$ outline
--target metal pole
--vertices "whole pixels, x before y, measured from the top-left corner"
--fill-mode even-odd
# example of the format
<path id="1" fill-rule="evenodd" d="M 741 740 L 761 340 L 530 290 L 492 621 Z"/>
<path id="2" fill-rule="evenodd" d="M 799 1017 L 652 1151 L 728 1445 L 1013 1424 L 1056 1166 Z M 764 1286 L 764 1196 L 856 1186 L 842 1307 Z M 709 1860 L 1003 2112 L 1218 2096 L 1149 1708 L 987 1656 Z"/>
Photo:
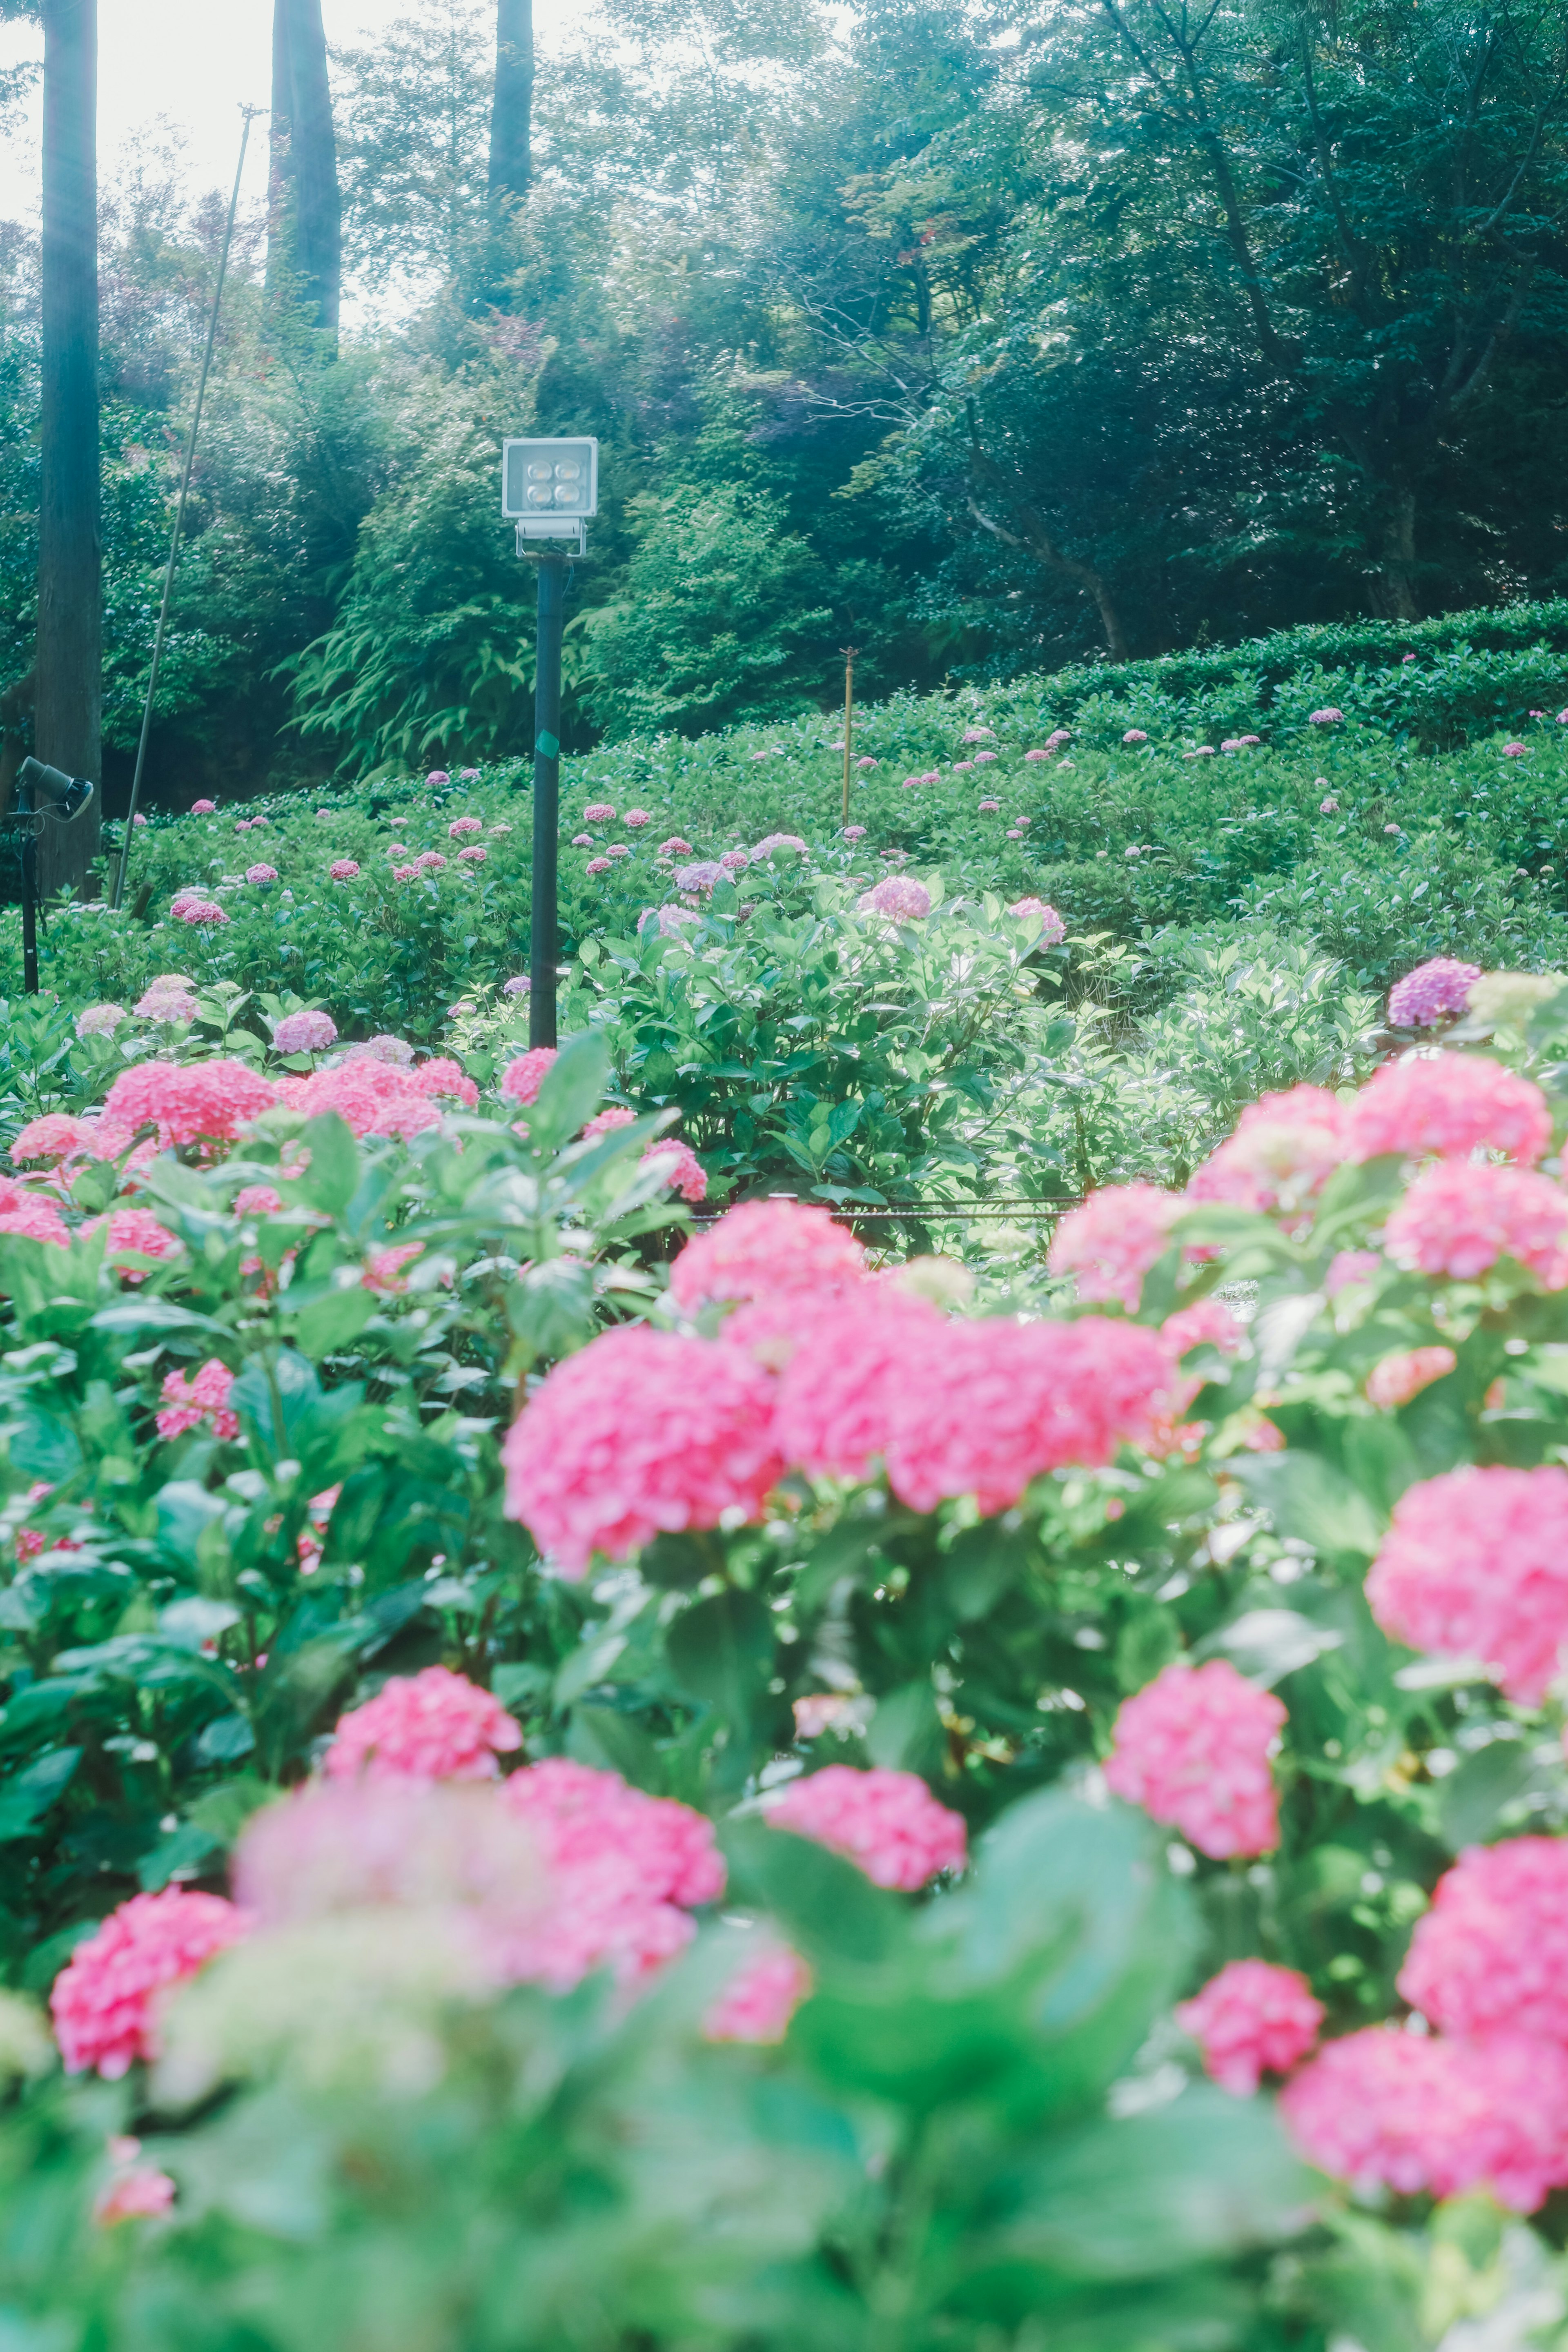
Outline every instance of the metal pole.
<path id="1" fill-rule="evenodd" d="M 37 956 L 37 844 L 36 821 L 24 840 L 21 856 L 24 993 L 37 994 L 39 987 Z"/>
<path id="2" fill-rule="evenodd" d="M 554 1046 L 557 1042 L 557 878 L 561 679 L 565 564 L 562 556 L 547 554 L 539 559 L 530 974 L 530 1043 L 531 1047 Z"/>
<path id="3" fill-rule="evenodd" d="M 251 120 L 261 109 L 247 106 L 243 109 L 242 142 L 221 252 L 195 404 L 185 448 L 183 472 L 152 659 L 152 663 L 121 849 L 110 904 L 116 910 L 122 902 L 132 833 L 148 744 L 155 692 L 186 505 L 195 444 L 214 349 L 220 305 L 233 235 Z"/>
<path id="4" fill-rule="evenodd" d="M 846 665 L 844 737 L 843 800 L 843 824 L 847 828 L 850 815 L 850 797 L 853 709 L 853 662 L 858 649 L 853 646 L 843 648 Z"/>

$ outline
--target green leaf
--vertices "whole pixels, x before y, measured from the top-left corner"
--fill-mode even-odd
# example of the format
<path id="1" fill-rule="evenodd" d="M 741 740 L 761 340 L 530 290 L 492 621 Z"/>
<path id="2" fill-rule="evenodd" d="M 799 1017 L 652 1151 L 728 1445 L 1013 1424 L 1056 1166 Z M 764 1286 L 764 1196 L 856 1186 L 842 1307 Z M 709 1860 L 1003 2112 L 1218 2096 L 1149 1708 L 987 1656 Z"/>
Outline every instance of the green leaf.
<path id="1" fill-rule="evenodd" d="M 1437 1787 L 1437 1823 L 1444 1841 L 1456 1853 L 1468 1844 L 1484 1843 L 1496 1833 L 1506 1812 L 1543 1780 L 1534 1747 L 1529 1741 L 1497 1739 L 1467 1756 Z M 1562 1781 L 1561 1761 L 1556 1762 L 1555 1777 Z"/>
<path id="2" fill-rule="evenodd" d="M 1338 1630 L 1315 1623 L 1294 1610 L 1251 1609 L 1211 1634 L 1194 1649 L 1194 1655 L 1200 1660 L 1217 1655 L 1226 1657 L 1248 1679 L 1265 1689 L 1342 1643 L 1343 1636 Z"/>
<path id="3" fill-rule="evenodd" d="M 1258 1503 L 1268 1511 L 1278 1534 L 1309 1543 L 1316 1552 L 1330 1558 L 1356 1557 L 1370 1559 L 1381 1540 L 1382 1523 L 1363 1492 L 1322 1456 L 1292 1450 L 1270 1454 L 1237 1454 L 1226 1465 Z"/>
<path id="4" fill-rule="evenodd" d="M 709 1705 L 733 1725 L 745 1726 L 774 1668 L 774 1623 L 764 1603 L 753 1593 L 728 1590 L 694 1604 L 675 1620 L 666 1634 L 666 1654 L 678 1684 L 690 1696 Z"/>
<path id="5" fill-rule="evenodd" d="M 353 1286 L 336 1289 L 301 1307 L 295 1318 L 295 1338 L 302 1353 L 317 1360 L 353 1341 L 375 1314 L 377 1303 L 373 1292 L 357 1284 Z"/>
<path id="6" fill-rule="evenodd" d="M 6 1435 L 8 1459 L 13 1468 L 27 1478 L 58 1486 L 69 1479 L 81 1468 L 82 1455 L 78 1438 L 69 1424 L 37 1404 L 25 1404 L 8 1424 Z"/>
<path id="7" fill-rule="evenodd" d="M 302 1177 L 278 1187 L 287 1204 L 313 1207 L 334 1218 L 342 1214 L 354 1196 L 361 1176 L 361 1154 L 352 1130 L 336 1111 L 327 1111 L 307 1121 L 299 1140 L 310 1154 L 310 1164 Z"/>
<path id="8" fill-rule="evenodd" d="M 64 1792 L 76 1772 L 83 1752 L 79 1747 L 67 1747 L 48 1751 L 0 1785 L 0 1844 L 26 1837 Z"/>
<path id="9" fill-rule="evenodd" d="M 577 1132 L 601 1102 L 610 1073 L 610 1048 L 597 1030 L 581 1032 L 561 1047 L 528 1114 L 531 1140 L 542 1149 L 558 1148 Z"/>

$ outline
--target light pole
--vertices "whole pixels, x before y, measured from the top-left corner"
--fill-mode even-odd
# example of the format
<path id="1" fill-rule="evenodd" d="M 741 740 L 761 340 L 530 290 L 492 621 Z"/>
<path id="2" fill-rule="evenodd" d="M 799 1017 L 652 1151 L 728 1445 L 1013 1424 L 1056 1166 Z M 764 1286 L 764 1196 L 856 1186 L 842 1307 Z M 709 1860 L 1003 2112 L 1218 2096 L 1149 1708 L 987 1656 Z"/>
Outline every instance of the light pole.
<path id="1" fill-rule="evenodd" d="M 538 562 L 538 584 L 530 960 L 530 1045 L 553 1046 L 557 1041 L 557 868 L 562 646 L 567 561 L 586 554 L 586 520 L 596 513 L 597 441 L 590 437 L 505 440 L 502 454 L 503 516 L 517 522 L 517 552 Z"/>

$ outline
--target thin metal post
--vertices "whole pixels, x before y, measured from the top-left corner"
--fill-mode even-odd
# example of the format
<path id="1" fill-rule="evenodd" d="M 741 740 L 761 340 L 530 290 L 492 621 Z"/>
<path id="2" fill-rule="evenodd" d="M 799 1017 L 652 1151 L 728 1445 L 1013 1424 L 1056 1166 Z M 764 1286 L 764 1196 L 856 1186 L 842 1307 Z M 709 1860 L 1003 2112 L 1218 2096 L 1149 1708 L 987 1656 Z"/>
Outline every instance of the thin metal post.
<path id="1" fill-rule="evenodd" d="M 219 310 L 233 236 L 251 121 L 261 109 L 247 106 L 243 109 L 242 141 L 220 257 L 195 408 L 189 431 L 158 621 L 128 811 L 124 822 L 124 833 L 110 904 L 116 910 L 122 902 L 132 839 L 148 745 L 155 690 L 188 495 L 195 444 L 215 344 Z"/>
<path id="2" fill-rule="evenodd" d="M 557 884 L 561 673 L 566 561 L 560 555 L 545 554 L 539 561 L 530 961 L 530 1046 L 554 1046 L 557 1042 Z"/>
<path id="3" fill-rule="evenodd" d="M 850 816 L 850 797 L 853 713 L 853 664 L 858 648 L 849 646 L 843 649 L 846 665 L 844 736 L 843 797 L 843 824 L 847 828 Z"/>
<path id="4" fill-rule="evenodd" d="M 24 976 L 24 993 L 36 995 L 39 990 L 37 920 L 37 841 L 36 819 L 24 840 L 21 856 L 22 918 Z"/>

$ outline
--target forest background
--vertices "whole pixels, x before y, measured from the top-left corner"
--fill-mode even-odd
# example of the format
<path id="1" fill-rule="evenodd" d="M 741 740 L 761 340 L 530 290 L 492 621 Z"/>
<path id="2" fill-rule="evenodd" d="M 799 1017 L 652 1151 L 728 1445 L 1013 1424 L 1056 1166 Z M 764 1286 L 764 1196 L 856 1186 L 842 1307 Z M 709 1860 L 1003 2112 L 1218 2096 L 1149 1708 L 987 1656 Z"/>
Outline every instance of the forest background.
<path id="1" fill-rule="evenodd" d="M 1568 59 L 1561 5 L 1234 0 L 1198 9 L 1152 0 L 1049 5 L 875 0 L 847 10 L 784 0 L 605 0 L 536 68 L 521 194 L 494 201 L 495 10 L 483 0 L 416 0 L 378 39 L 330 58 L 344 278 L 370 298 L 341 334 L 270 267 L 266 204 L 242 205 L 148 770 L 154 803 L 530 749 L 532 583 L 498 515 L 497 445 L 506 432 L 595 432 L 602 443 L 601 520 L 568 607 L 566 744 L 828 706 L 854 642 L 860 693 L 1009 678 L 1090 655 L 1141 656 L 1365 613 L 1394 619 L 1560 593 L 1568 580 L 1563 464 Z M 170 508 L 222 236 L 223 196 L 192 200 L 175 152 L 151 140 L 103 185 L 101 220 L 106 810 L 123 803 L 156 615 Z M 37 237 L 13 226 L 0 247 L 0 698 L 27 672 L 36 610 L 40 335 Z"/>

